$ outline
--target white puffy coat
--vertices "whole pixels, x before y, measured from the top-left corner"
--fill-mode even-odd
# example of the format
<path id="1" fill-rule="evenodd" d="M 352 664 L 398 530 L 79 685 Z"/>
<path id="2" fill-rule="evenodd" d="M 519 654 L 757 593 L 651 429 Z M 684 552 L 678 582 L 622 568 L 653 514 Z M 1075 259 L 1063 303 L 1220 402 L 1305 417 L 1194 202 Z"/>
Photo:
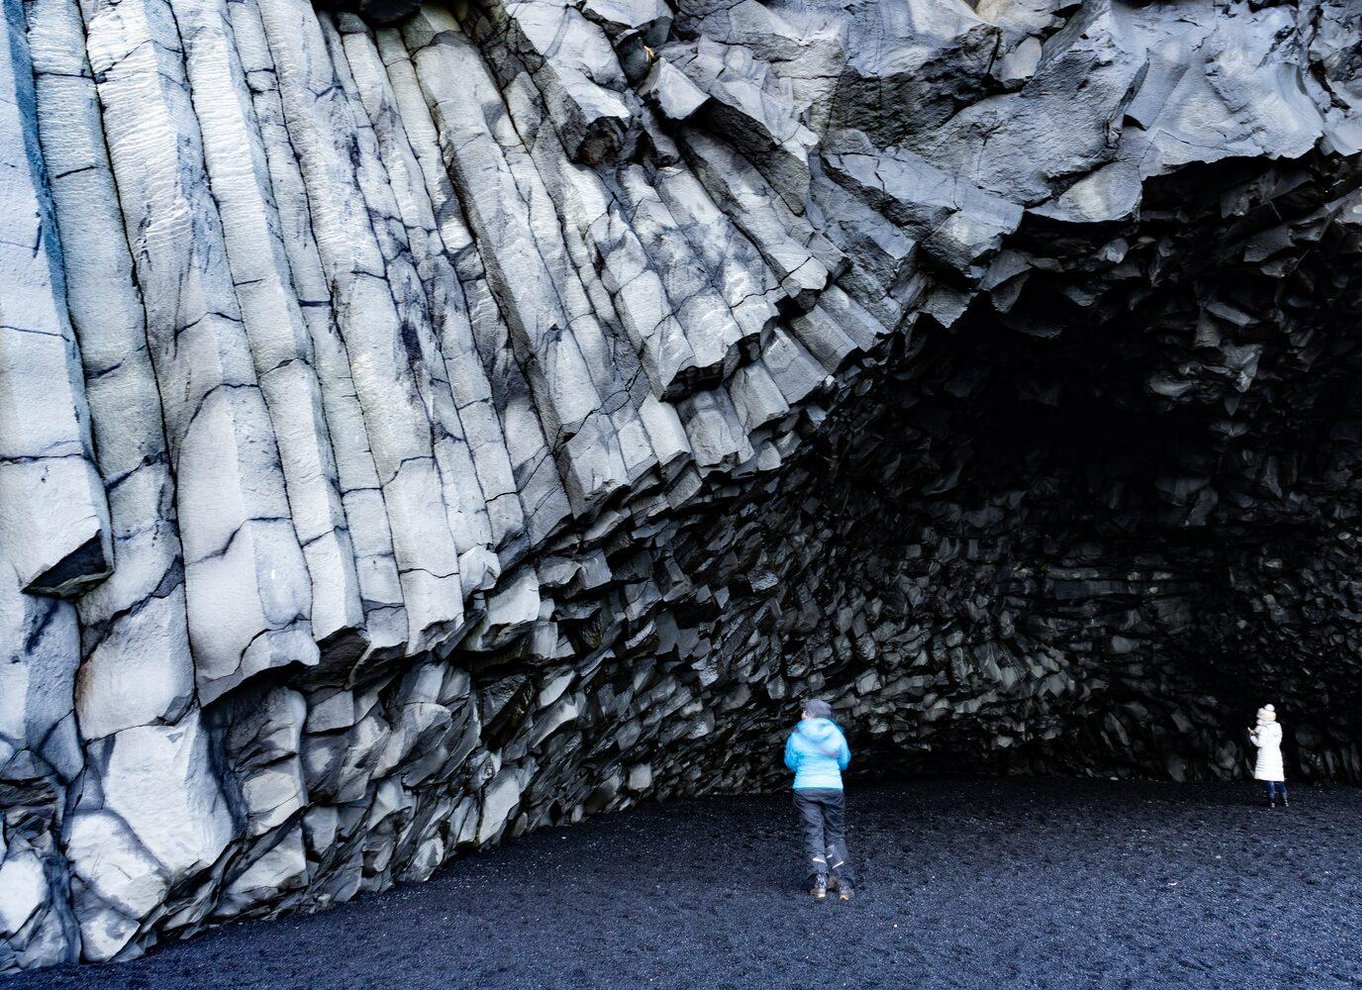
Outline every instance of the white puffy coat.
<path id="1" fill-rule="evenodd" d="M 1272 722 L 1258 725 L 1250 734 L 1250 739 L 1257 748 L 1257 756 L 1254 774 L 1255 780 L 1284 782 L 1284 771 L 1281 745 L 1283 733 L 1280 723 Z"/>

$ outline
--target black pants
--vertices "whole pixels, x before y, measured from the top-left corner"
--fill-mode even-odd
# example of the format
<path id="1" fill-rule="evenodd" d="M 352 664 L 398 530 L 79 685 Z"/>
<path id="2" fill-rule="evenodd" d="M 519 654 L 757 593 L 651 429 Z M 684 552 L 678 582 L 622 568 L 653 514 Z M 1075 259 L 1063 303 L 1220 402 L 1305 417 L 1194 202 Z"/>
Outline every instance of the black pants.
<path id="1" fill-rule="evenodd" d="M 810 871 L 809 879 L 822 875 L 830 875 L 849 886 L 855 883 L 844 834 L 844 802 L 843 791 L 839 789 L 797 789 L 793 791 L 794 803 L 800 814 L 804 840 L 806 862 Z"/>

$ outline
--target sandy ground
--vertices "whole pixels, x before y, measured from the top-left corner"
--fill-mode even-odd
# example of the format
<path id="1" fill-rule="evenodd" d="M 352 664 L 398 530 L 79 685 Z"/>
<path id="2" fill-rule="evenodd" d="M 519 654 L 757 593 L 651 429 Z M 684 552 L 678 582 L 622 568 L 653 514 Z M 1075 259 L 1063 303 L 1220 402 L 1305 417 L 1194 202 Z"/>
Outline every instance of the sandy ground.
<path id="1" fill-rule="evenodd" d="M 709 799 L 637 808 L 565 829 L 548 829 L 449 865 L 429 882 L 362 899 L 323 914 L 231 926 L 124 965 L 54 969 L 4 981 L 5 990 L 168 990 L 172 988 L 577 988 L 1160 988 L 1358 988 L 1362 976 L 1362 789 L 1297 787 L 1289 810 L 1263 808 L 1254 785 L 1186 785 L 1100 781 L 932 779 L 850 789 L 848 797 L 849 844 L 862 876 L 855 903 L 816 903 L 801 891 L 796 821 L 788 796 Z"/>

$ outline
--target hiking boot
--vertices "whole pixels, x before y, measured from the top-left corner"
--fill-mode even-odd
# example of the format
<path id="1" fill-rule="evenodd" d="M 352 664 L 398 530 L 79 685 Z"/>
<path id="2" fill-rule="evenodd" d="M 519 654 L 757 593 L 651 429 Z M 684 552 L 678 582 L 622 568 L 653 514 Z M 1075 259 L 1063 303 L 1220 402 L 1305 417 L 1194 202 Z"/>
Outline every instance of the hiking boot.
<path id="1" fill-rule="evenodd" d="M 845 882 L 839 883 L 838 894 L 838 901 L 845 903 L 852 901 L 854 894 L 854 890 L 852 886 Z"/>
<path id="2" fill-rule="evenodd" d="M 1289 803 L 1288 799 L 1284 796 L 1281 800 L 1281 804 L 1283 808 L 1289 808 Z"/>
<path id="3" fill-rule="evenodd" d="M 824 875 L 818 875 L 815 879 L 810 892 L 814 898 L 821 901 L 826 900 L 828 888 L 828 878 Z"/>

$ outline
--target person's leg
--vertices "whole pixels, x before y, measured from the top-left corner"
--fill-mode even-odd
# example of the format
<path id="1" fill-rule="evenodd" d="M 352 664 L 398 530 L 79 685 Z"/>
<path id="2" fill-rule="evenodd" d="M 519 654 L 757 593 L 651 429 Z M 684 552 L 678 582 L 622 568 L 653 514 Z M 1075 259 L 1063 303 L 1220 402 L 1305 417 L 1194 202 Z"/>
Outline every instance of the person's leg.
<path id="1" fill-rule="evenodd" d="M 830 791 L 822 803 L 825 828 L 825 849 L 830 871 L 836 879 L 839 890 L 847 897 L 854 886 L 854 875 L 845 839 L 845 806 L 843 791 Z"/>
<path id="2" fill-rule="evenodd" d="M 1265 781 L 1264 783 L 1268 805 L 1271 807 L 1275 807 L 1275 786 L 1273 781 Z"/>
<path id="3" fill-rule="evenodd" d="M 1286 784 L 1283 780 L 1276 783 L 1277 791 L 1283 807 L 1289 807 Z"/>
<path id="4" fill-rule="evenodd" d="M 816 792 L 804 790 L 793 790 L 793 798 L 794 804 L 800 815 L 805 851 L 805 864 L 809 871 L 808 878 L 811 885 L 815 884 L 820 876 L 826 884 L 828 869 L 825 853 L 824 822 L 822 809 L 816 797 Z"/>

